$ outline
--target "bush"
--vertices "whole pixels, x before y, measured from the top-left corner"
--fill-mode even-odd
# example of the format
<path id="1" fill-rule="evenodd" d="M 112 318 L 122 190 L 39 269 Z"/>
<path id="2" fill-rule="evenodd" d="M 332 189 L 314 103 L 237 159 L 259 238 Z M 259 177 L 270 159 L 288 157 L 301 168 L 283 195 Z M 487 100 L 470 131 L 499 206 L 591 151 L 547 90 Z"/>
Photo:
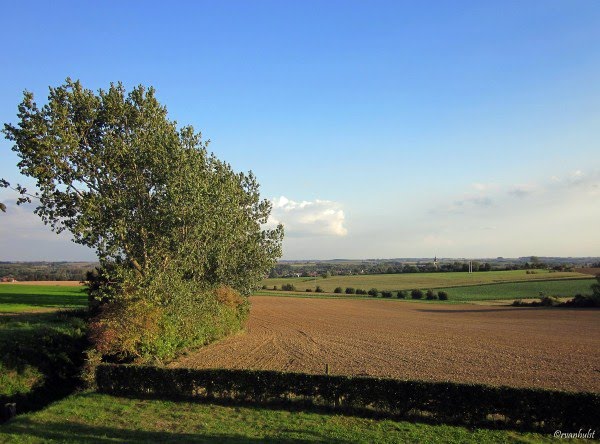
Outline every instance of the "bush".
<path id="1" fill-rule="evenodd" d="M 305 292 L 311 292 L 313 291 L 309 288 L 306 288 Z"/>
<path id="2" fill-rule="evenodd" d="M 359 295 L 367 295 L 367 291 L 363 289 L 356 289 L 356 294 Z"/>
<path id="3" fill-rule="evenodd" d="M 540 389 L 502 387 L 448 382 L 414 381 L 380 378 L 321 375 L 254 370 L 194 369 L 101 364 L 95 373 L 99 392 L 115 395 L 138 396 L 165 399 L 217 400 L 223 402 L 235 401 L 257 405 L 284 405 L 315 406 L 335 411 L 384 415 L 397 419 L 404 418 L 412 420 L 423 419 L 438 423 L 462 424 L 471 427 L 507 427 L 548 431 L 563 430 L 596 429 L 600 427 L 600 393 L 577 393 Z"/>
<path id="4" fill-rule="evenodd" d="M 350 287 L 349 287 L 345 289 L 345 293 L 348 294 L 355 294 L 355 289 Z"/>
<path id="5" fill-rule="evenodd" d="M 392 296 L 392 292 L 390 291 L 382 291 L 381 293 L 383 298 L 391 298 Z"/>
<path id="6" fill-rule="evenodd" d="M 429 300 L 435 300 L 437 299 L 437 295 L 435 294 L 433 290 L 429 289 L 426 293 L 426 299 Z"/>
<path id="7" fill-rule="evenodd" d="M 334 293 L 335 293 L 339 294 L 343 292 L 343 288 L 341 287 L 337 287 L 334 289 Z"/>
<path id="8" fill-rule="evenodd" d="M 324 290 L 319 286 L 317 286 L 315 290 L 316 293 L 324 293 Z"/>
<path id="9" fill-rule="evenodd" d="M 261 288 L 264 290 L 268 289 L 267 288 L 266 284 L 265 286 L 264 284 Z"/>
<path id="10" fill-rule="evenodd" d="M 296 287 L 293 284 L 289 283 L 287 284 L 282 285 L 281 289 L 284 291 L 296 291 Z"/>
<path id="11" fill-rule="evenodd" d="M 273 287 L 273 290 L 278 290 L 278 288 L 275 284 Z"/>
<path id="12" fill-rule="evenodd" d="M 407 293 L 405 290 L 398 290 L 396 296 L 399 299 L 406 299 L 408 294 Z"/>
<path id="13" fill-rule="evenodd" d="M 417 289 L 413 289 L 411 292 L 411 298 L 414 299 L 421 299 L 423 298 L 423 294 L 422 290 Z"/>
<path id="14" fill-rule="evenodd" d="M 448 293 L 445 291 L 438 291 L 437 295 L 439 300 L 448 300 Z"/>
<path id="15" fill-rule="evenodd" d="M 152 281 L 144 287 L 137 288 L 122 299 L 103 304 L 90 323 L 89 330 L 90 341 L 98 353 L 110 361 L 123 362 L 147 362 L 156 360 L 160 362 L 174 358 L 179 350 L 189 347 L 205 345 L 240 329 L 245 321 L 249 311 L 249 302 L 231 287 L 221 286 L 215 288 L 199 289 L 197 283 L 180 279 L 170 273 L 155 273 Z M 166 294 L 170 296 L 167 300 L 161 296 Z"/>
<path id="16" fill-rule="evenodd" d="M 379 291 L 375 288 L 373 288 L 368 291 L 368 295 L 372 296 L 373 297 L 377 297 L 379 293 Z"/>

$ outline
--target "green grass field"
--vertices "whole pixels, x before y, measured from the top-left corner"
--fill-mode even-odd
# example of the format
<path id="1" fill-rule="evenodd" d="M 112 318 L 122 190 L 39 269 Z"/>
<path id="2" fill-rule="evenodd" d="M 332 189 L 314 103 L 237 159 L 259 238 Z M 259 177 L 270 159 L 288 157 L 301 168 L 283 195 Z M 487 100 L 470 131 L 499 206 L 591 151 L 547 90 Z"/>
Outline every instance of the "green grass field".
<path id="1" fill-rule="evenodd" d="M 441 289 L 447 291 L 451 300 L 456 301 L 510 300 L 532 298 L 538 298 L 540 291 L 549 296 L 572 297 L 577 294 L 591 294 L 590 286 L 597 281 L 594 279 L 571 279 L 569 280 L 558 280 L 530 282 L 513 282 L 475 286 L 455 287 L 449 287 Z"/>
<path id="2" fill-rule="evenodd" d="M 276 286 L 280 289 L 283 284 L 292 284 L 300 291 L 304 291 L 308 288 L 313 289 L 318 285 L 327 292 L 333 292 L 336 287 L 349 287 L 365 289 L 376 288 L 380 290 L 401 290 L 437 288 L 456 287 L 507 282 L 529 281 L 555 279 L 573 279 L 590 278 L 589 275 L 573 272 L 557 272 L 551 273 L 546 270 L 536 270 L 536 274 L 526 274 L 526 270 L 516 270 L 512 271 L 497 271 L 469 273 L 463 272 L 425 273 L 384 274 L 372 275 L 334 276 L 327 278 L 287 278 L 267 279 L 263 280 L 262 285 L 266 285 L 269 290 Z"/>
<path id="3" fill-rule="evenodd" d="M 12 312 L 12 313 L 37 311 L 62 308 L 75 308 L 87 306 L 87 294 L 82 286 L 37 285 L 16 284 L 0 284 L 0 313 L 5 312 Z"/>
<path id="4" fill-rule="evenodd" d="M 44 442 L 83 443 L 117 442 L 138 443 L 156 442 L 239 443 L 389 443 L 410 442 L 447 443 L 525 443 L 558 442 L 548 435 L 482 429 L 470 430 L 465 428 L 442 425 L 432 425 L 298 411 L 290 411 L 252 407 L 223 406 L 197 403 L 130 399 L 92 393 L 81 393 L 62 400 L 39 412 L 23 415 L 0 427 L 0 441 L 20 443 L 40 443 Z"/>

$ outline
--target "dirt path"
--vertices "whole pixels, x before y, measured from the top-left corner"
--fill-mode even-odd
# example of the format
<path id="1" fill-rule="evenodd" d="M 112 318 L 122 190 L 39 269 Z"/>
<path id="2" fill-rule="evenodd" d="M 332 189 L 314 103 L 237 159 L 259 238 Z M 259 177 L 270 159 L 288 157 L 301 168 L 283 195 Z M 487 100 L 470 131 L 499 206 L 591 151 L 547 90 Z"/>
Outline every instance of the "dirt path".
<path id="1" fill-rule="evenodd" d="M 205 368 L 235 368 L 268 369 L 322 373 L 327 362 L 332 374 L 371 375 L 399 378 L 487 383 L 497 385 L 526 386 L 600 392 L 600 310 L 525 308 L 465 305 L 442 305 L 387 301 L 281 298 L 255 295 L 251 298 L 252 310 L 246 331 L 183 357 L 171 366 Z"/>

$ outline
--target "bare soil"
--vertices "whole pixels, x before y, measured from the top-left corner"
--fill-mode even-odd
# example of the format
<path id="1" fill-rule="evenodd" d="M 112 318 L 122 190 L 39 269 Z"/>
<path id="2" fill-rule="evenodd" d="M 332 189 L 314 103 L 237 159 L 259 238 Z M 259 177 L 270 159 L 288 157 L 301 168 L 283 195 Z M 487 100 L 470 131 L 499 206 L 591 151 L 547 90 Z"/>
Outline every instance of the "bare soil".
<path id="1" fill-rule="evenodd" d="M 445 305 L 373 300 L 306 299 L 253 296 L 251 313 L 246 331 L 191 353 L 172 363 L 172 367 L 266 369 L 315 373 L 323 373 L 327 362 L 331 374 L 366 375 L 410 379 L 462 382 L 600 392 L 600 309 L 529 308 L 471 305 Z"/>
<path id="2" fill-rule="evenodd" d="M 591 276 L 596 276 L 600 275 L 600 268 L 578 268 L 573 271 L 575 271 L 579 273 L 593 275 Z"/>

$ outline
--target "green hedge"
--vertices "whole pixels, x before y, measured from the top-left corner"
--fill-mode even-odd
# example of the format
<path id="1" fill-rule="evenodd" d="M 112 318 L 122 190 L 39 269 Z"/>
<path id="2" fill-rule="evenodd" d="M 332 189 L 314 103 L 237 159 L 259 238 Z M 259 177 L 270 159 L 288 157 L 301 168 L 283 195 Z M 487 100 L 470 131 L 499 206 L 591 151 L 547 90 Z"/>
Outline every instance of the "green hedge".
<path id="1" fill-rule="evenodd" d="M 212 369 L 174 369 L 145 366 L 100 364 L 95 372 L 98 391 L 109 394 L 166 399 L 195 399 L 242 402 L 263 405 L 271 404 L 282 405 L 318 406 L 328 409 L 353 413 L 368 413 L 401 418 L 418 418 L 430 421 L 465 425 L 553 431 L 558 430 L 600 429 L 600 393 L 574 393 L 536 389 L 514 388 L 444 382 L 410 381 L 380 378 L 319 375 L 270 371 Z"/>

